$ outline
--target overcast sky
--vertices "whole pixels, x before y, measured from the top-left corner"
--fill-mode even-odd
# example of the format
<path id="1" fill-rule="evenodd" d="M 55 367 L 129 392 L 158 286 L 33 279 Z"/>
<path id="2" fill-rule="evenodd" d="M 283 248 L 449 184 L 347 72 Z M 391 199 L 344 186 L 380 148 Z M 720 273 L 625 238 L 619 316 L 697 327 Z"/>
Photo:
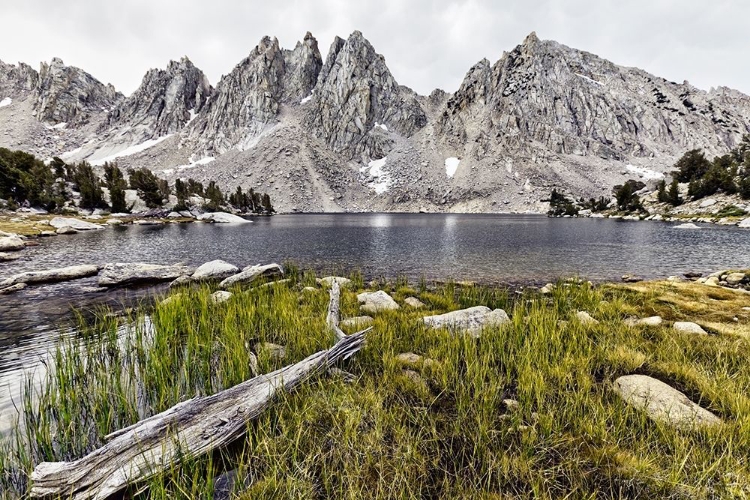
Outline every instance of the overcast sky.
<path id="1" fill-rule="evenodd" d="M 40 61 L 60 56 L 67 64 L 81 67 L 105 83 L 111 83 L 127 95 L 136 89 L 148 68 L 165 67 L 168 61 L 186 55 L 207 74 L 213 86 L 255 47 L 263 35 L 277 36 L 282 46 L 289 49 L 310 30 L 317 37 L 324 59 L 335 34 L 344 38 L 355 30 L 361 30 L 387 62 L 398 82 L 426 95 L 436 87 L 455 92 L 469 67 L 485 56 L 492 62 L 521 42 L 528 33 L 535 30 L 538 36 L 603 56 L 620 65 L 636 66 L 673 81 L 688 80 L 699 88 L 725 85 L 750 93 L 750 2 L 743 0 L 474 0 L 460 1 L 438 0 L 307 0 L 210 0 L 1 0 L 0 60 L 11 63 L 22 61 L 37 67 Z"/>

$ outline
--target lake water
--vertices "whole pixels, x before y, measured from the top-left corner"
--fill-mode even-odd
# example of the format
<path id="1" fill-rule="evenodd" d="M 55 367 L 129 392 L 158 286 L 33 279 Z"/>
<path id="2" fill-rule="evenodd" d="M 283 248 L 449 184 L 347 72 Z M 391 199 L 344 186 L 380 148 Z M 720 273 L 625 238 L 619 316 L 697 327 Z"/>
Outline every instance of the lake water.
<path id="1" fill-rule="evenodd" d="M 303 268 L 312 268 L 320 272 L 347 272 L 359 269 L 367 278 L 407 276 L 410 280 L 469 280 L 488 283 L 541 284 L 561 276 L 577 275 L 595 281 L 617 279 L 627 273 L 649 278 L 738 267 L 750 268 L 750 230 L 735 227 L 705 225 L 699 230 L 676 229 L 672 223 L 592 219 L 557 219 L 527 215 L 402 214 L 305 214 L 255 218 L 249 225 L 196 224 L 120 227 L 40 240 L 40 246 L 27 248 L 20 260 L 0 264 L 0 278 L 20 272 L 81 264 L 116 262 L 185 263 L 196 265 L 219 258 L 241 266 L 260 263 L 292 261 Z M 71 283 L 36 287 L 0 299 L 0 429 L 13 411 L 10 395 L 18 393 L 25 369 L 37 366 L 57 336 L 56 325 L 68 316 L 71 307 L 84 307 L 98 302 L 123 303 L 147 292 L 142 290 L 93 292 L 94 278 Z"/>

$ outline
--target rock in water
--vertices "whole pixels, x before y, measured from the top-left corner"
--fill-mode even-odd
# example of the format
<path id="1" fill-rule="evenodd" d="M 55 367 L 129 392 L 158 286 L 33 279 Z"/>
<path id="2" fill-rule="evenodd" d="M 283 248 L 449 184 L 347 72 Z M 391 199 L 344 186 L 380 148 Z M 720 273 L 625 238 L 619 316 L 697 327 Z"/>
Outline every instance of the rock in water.
<path id="1" fill-rule="evenodd" d="M 679 229 L 700 229 L 700 227 L 693 223 L 684 223 L 673 227 Z"/>
<path id="2" fill-rule="evenodd" d="M 661 381 L 644 375 L 628 375 L 616 379 L 614 383 L 614 390 L 625 402 L 637 408 L 645 411 L 653 420 L 661 421 L 682 428 L 689 428 L 695 426 L 708 426 L 720 424 L 721 420 L 716 415 L 692 402 L 685 395 Z"/>
<path id="3" fill-rule="evenodd" d="M 691 322 L 675 322 L 673 326 L 675 330 L 680 332 L 701 335 L 708 335 L 706 331 L 702 327 L 695 323 Z"/>
<path id="4" fill-rule="evenodd" d="M 2 283 L 10 284 L 23 283 L 29 284 L 60 282 L 74 280 L 96 275 L 99 271 L 99 267 L 95 265 L 79 265 L 47 270 L 27 272 L 15 275 Z"/>
<path id="5" fill-rule="evenodd" d="M 25 244 L 23 240 L 19 238 L 14 236 L 8 237 L 0 237 L 0 252 L 15 251 L 23 250 L 25 248 Z"/>
<path id="6" fill-rule="evenodd" d="M 219 285 L 221 289 L 226 289 L 236 284 L 240 284 L 249 285 L 263 278 L 267 279 L 279 277 L 282 277 L 284 273 L 283 268 L 279 265 L 274 263 L 274 264 L 259 266 L 249 266 L 245 268 L 239 273 L 224 279 Z"/>
<path id="7" fill-rule="evenodd" d="M 190 274 L 191 270 L 189 267 L 180 264 L 174 265 L 159 265 L 139 263 L 112 263 L 104 265 L 98 284 L 103 287 L 109 287 L 170 281 L 182 276 Z"/>
<path id="8" fill-rule="evenodd" d="M 0 252 L 0 262 L 3 262 L 16 260 L 20 258 L 20 256 L 21 255 L 2 252 Z"/>
<path id="9" fill-rule="evenodd" d="M 240 272 L 240 268 L 222 260 L 216 260 L 205 263 L 198 267 L 191 277 L 192 281 L 222 280 Z"/>
<path id="10" fill-rule="evenodd" d="M 74 218 L 55 217 L 50 221 L 50 225 L 56 229 L 60 229 L 66 227 L 79 231 L 103 229 L 104 226 Z"/>
<path id="11" fill-rule="evenodd" d="M 19 283 L 12 285 L 8 286 L 4 286 L 3 283 L 0 283 L 0 295 L 8 295 L 17 292 L 26 288 L 28 286 L 24 283 Z"/>
<path id="12" fill-rule="evenodd" d="M 478 336 L 483 328 L 502 325 L 510 321 L 509 317 L 505 311 L 501 309 L 492 310 L 485 306 L 477 306 L 469 308 L 455 311 L 440 315 L 428 316 L 423 318 L 425 325 L 432 328 L 448 328 L 452 330 L 465 331 L 474 336 Z"/>
<path id="13" fill-rule="evenodd" d="M 197 219 L 206 222 L 220 223 L 237 224 L 242 224 L 249 223 L 253 222 L 243 218 L 235 215 L 223 212 L 212 212 L 203 214 L 197 217 Z"/>
<path id="14" fill-rule="evenodd" d="M 375 292 L 364 292 L 357 295 L 358 300 L 361 305 L 361 309 L 363 312 L 371 314 L 386 310 L 395 310 L 400 308 L 393 298 L 384 291 L 380 290 Z"/>

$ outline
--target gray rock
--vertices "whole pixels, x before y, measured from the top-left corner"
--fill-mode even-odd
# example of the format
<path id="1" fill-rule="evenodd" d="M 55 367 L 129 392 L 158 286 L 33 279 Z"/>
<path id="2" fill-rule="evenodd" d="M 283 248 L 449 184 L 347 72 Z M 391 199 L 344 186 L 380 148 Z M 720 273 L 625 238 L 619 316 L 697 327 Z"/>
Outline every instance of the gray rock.
<path id="1" fill-rule="evenodd" d="M 17 254 L 13 254 L 4 252 L 0 252 L 0 262 L 4 262 L 16 260 L 20 258 L 20 255 L 16 253 Z"/>
<path id="2" fill-rule="evenodd" d="M 743 228 L 750 228 L 750 218 L 746 218 L 738 223 L 738 227 Z"/>
<path id="3" fill-rule="evenodd" d="M 58 230 L 65 227 L 71 228 L 77 231 L 96 230 L 105 228 L 104 226 L 74 218 L 60 217 L 54 217 L 50 222 L 51 226 Z"/>
<path id="4" fill-rule="evenodd" d="M 159 265 L 140 263 L 111 263 L 105 265 L 102 269 L 98 284 L 103 287 L 107 287 L 122 286 L 170 281 L 182 276 L 190 274 L 192 270 L 188 267 L 180 264 L 172 265 Z"/>
<path id="5" fill-rule="evenodd" d="M 115 218 L 111 218 L 107 220 L 106 223 L 107 224 L 111 226 L 119 225 L 123 224 L 123 221 L 121 219 Z"/>
<path id="6" fill-rule="evenodd" d="M 550 283 L 549 283 L 545 285 L 540 289 L 540 293 L 544 295 L 549 295 L 553 293 L 555 288 L 554 284 Z"/>
<path id="7" fill-rule="evenodd" d="M 218 280 L 222 280 L 239 273 L 240 269 L 236 266 L 221 260 L 215 260 L 205 263 L 198 267 L 191 277 L 192 280 L 197 281 Z"/>
<path id="8" fill-rule="evenodd" d="M 0 237 L 0 252 L 15 251 L 23 250 L 25 248 L 25 244 L 23 240 L 14 236 L 9 237 Z"/>
<path id="9" fill-rule="evenodd" d="M 398 354 L 395 359 L 397 363 L 408 366 L 413 367 L 426 367 L 435 368 L 439 366 L 438 362 L 432 359 L 416 354 L 412 352 Z"/>
<path id="10" fill-rule="evenodd" d="M 59 282 L 75 280 L 96 275 L 99 271 L 99 267 L 95 265 L 79 265 L 61 268 L 39 271 L 28 272 L 17 274 L 5 281 L 6 284 L 15 284 L 20 283 L 33 284 Z"/>
<path id="11" fill-rule="evenodd" d="M 416 309 L 420 309 L 425 307 L 425 304 L 418 299 L 414 297 L 407 297 L 404 301 L 405 304 L 411 307 Z"/>
<path id="12" fill-rule="evenodd" d="M 718 425 L 722 422 L 716 415 L 692 402 L 684 394 L 656 379 L 643 375 L 628 375 L 616 379 L 614 383 L 614 390 L 626 403 L 646 412 L 651 419 L 662 422 L 681 428 L 687 428 Z"/>
<path id="13" fill-rule="evenodd" d="M 218 291 L 211 294 L 211 299 L 214 304 L 219 304 L 225 302 L 231 298 L 233 294 L 231 292 L 223 291 Z"/>
<path id="14" fill-rule="evenodd" d="M 580 311 L 576 313 L 576 317 L 580 323 L 587 325 L 591 325 L 598 324 L 599 321 L 592 317 L 591 317 L 589 313 L 585 311 Z"/>
<path id="15" fill-rule="evenodd" d="M 440 315 L 428 316 L 422 319 L 426 326 L 433 328 L 447 328 L 458 331 L 465 331 L 474 336 L 478 336 L 483 328 L 488 327 L 499 326 L 509 322 L 510 320 L 506 312 L 501 309 L 492 310 L 485 306 L 476 306 L 469 308 L 455 311 Z"/>
<path id="16" fill-rule="evenodd" d="M 360 307 L 361 311 L 371 314 L 387 310 L 395 310 L 400 308 L 393 298 L 384 291 L 380 290 L 375 292 L 364 292 L 357 295 L 357 299 L 361 305 Z"/>
<path id="17" fill-rule="evenodd" d="M 366 328 L 372 324 L 375 320 L 370 316 L 358 316 L 356 317 L 348 318 L 340 321 L 339 326 L 343 329 L 361 329 Z"/>
<path id="18" fill-rule="evenodd" d="M 274 263 L 274 264 L 251 266 L 246 267 L 239 273 L 225 279 L 219 284 L 220 288 L 226 289 L 237 284 L 250 285 L 262 279 L 270 279 L 280 277 L 282 277 L 284 273 L 283 268 L 279 265 Z"/>
<path id="19" fill-rule="evenodd" d="M 695 323 L 691 322 L 675 322 L 673 326 L 675 330 L 683 333 L 687 333 L 701 335 L 708 335 L 706 331 L 702 327 Z"/>
<path id="20" fill-rule="evenodd" d="M 41 231 L 40 236 L 43 237 L 50 237 L 55 236 L 58 234 L 54 231 L 50 231 L 44 230 L 46 231 Z"/>
<path id="21" fill-rule="evenodd" d="M 738 285 L 744 281 L 745 281 L 747 277 L 745 273 L 739 272 L 735 273 L 731 273 L 726 276 L 725 281 L 730 285 Z"/>
<path id="22" fill-rule="evenodd" d="M 149 226 L 162 225 L 164 224 L 164 222 L 160 220 L 148 219 L 139 219 L 133 221 L 132 224 L 137 225 Z"/>
<path id="23" fill-rule="evenodd" d="M 693 223 L 685 223 L 678 225 L 674 226 L 674 228 L 679 229 L 700 229 L 700 227 Z"/>
<path id="24" fill-rule="evenodd" d="M 660 316 L 653 316 L 651 317 L 643 318 L 639 319 L 635 318 L 629 318 L 624 322 L 630 326 L 650 326 L 654 327 L 659 326 L 664 322 Z"/>

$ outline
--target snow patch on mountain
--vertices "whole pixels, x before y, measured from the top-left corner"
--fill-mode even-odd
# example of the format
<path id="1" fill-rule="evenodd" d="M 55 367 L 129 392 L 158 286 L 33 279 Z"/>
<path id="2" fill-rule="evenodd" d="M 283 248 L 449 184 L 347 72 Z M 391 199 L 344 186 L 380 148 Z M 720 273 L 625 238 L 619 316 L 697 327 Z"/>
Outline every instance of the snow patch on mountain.
<path id="1" fill-rule="evenodd" d="M 170 134 L 165 136 L 154 139 L 151 139 L 136 145 L 128 147 L 120 151 L 102 158 L 96 159 L 89 162 L 94 166 L 101 166 L 108 162 L 111 162 L 118 158 L 129 156 L 142 152 L 158 144 L 171 137 L 174 134 Z"/>
<path id="2" fill-rule="evenodd" d="M 664 174 L 655 171 L 647 168 L 631 165 L 627 165 L 626 170 L 640 177 L 645 181 L 656 180 L 660 180 L 665 178 Z"/>
<path id="3" fill-rule="evenodd" d="M 451 179 L 455 174 L 460 163 L 459 159 L 455 157 L 450 157 L 445 160 L 445 164 L 446 174 Z"/>
<path id="4" fill-rule="evenodd" d="M 368 183 L 371 189 L 372 189 L 378 194 L 383 194 L 389 190 L 391 178 L 388 172 L 384 170 L 387 159 L 387 157 L 382 158 L 382 159 L 370 161 L 367 166 L 362 167 L 360 171 L 369 175 L 371 179 Z"/>
<path id="5" fill-rule="evenodd" d="M 206 165 L 214 161 L 216 157 L 205 157 L 198 160 L 192 161 L 188 164 L 175 167 L 178 170 L 183 170 L 192 168 L 198 166 L 202 165 Z"/>

